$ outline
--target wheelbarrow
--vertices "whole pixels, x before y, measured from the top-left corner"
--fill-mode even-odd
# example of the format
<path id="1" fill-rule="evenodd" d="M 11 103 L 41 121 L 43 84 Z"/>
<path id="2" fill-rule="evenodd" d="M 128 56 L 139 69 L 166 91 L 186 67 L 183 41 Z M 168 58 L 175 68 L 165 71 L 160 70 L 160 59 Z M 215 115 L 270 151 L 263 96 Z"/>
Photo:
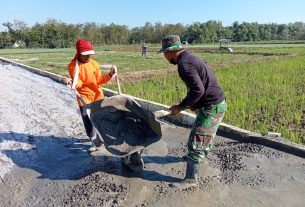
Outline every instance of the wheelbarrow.
<path id="1" fill-rule="evenodd" d="M 107 97 L 102 100 L 97 101 L 87 105 L 83 98 L 78 94 L 94 127 L 96 130 L 97 138 L 100 138 L 108 152 L 116 156 L 123 158 L 123 164 L 130 169 L 134 171 L 139 171 L 144 169 L 144 163 L 141 154 L 144 149 L 150 145 L 160 140 L 162 136 L 160 121 L 158 119 L 159 117 L 168 115 L 170 112 L 162 110 L 153 113 L 145 110 L 133 99 L 126 95 L 122 95 L 121 92 L 119 80 L 117 73 L 115 73 L 114 76 L 118 89 L 118 95 Z M 111 65 L 101 65 L 101 67 L 105 68 L 116 67 Z"/>

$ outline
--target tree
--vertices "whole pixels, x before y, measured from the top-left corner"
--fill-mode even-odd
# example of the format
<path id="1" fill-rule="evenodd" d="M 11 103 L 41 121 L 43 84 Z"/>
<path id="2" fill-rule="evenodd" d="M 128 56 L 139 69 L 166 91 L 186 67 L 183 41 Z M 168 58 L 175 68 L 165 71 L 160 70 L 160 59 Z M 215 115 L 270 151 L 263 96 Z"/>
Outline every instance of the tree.
<path id="1" fill-rule="evenodd" d="M 1 32 L 0 35 L 0 47 L 1 49 L 4 48 L 10 47 L 12 45 L 12 41 L 11 36 L 8 32 Z"/>
<path id="2" fill-rule="evenodd" d="M 222 36 L 221 32 L 223 27 L 221 22 L 219 21 L 208 21 L 208 22 L 201 24 L 202 32 L 202 37 L 203 35 L 202 42 L 209 43 L 218 42 L 219 40 Z"/>
<path id="3" fill-rule="evenodd" d="M 277 36 L 278 36 L 280 40 L 289 40 L 290 36 L 289 38 L 290 34 L 289 36 L 289 31 L 287 26 L 283 24 L 282 24 L 278 26 L 277 32 Z"/>
<path id="4" fill-rule="evenodd" d="M 291 39 L 296 40 L 304 40 L 305 38 L 305 24 L 302 22 L 294 22 L 296 23 L 292 23 L 288 24 L 288 28 L 290 36 Z"/>
<path id="5" fill-rule="evenodd" d="M 272 38 L 272 30 L 270 25 L 268 24 L 261 24 L 263 25 L 259 25 L 259 36 L 261 40 L 263 40 L 270 41 Z"/>
<path id="6" fill-rule="evenodd" d="M 82 38 L 92 41 L 95 45 L 108 44 L 125 44 L 146 42 L 155 43 L 159 43 L 162 38 L 169 34 L 176 34 L 180 36 L 181 40 L 185 40 L 191 43 L 208 43 L 217 42 L 222 38 L 233 38 L 233 41 L 257 41 L 261 40 L 265 41 L 274 40 L 305 40 L 305 25 L 302 21 L 288 24 L 279 24 L 272 23 L 266 24 L 250 23 L 244 22 L 240 24 L 237 20 L 230 26 L 224 27 L 220 21 L 211 20 L 203 23 L 195 22 L 190 25 L 184 25 L 180 23 L 174 24 L 162 24 L 159 22 L 153 24 L 147 21 L 143 27 L 135 27 L 130 29 L 125 25 L 118 25 L 113 23 L 109 25 L 94 23 L 96 22 L 87 22 L 83 24 L 67 24 L 53 19 L 49 19 L 43 24 L 36 23 L 33 27 L 28 27 L 26 23 L 15 19 L 13 23 L 9 22 L 2 23 L 7 28 L 7 32 L 2 32 L 0 38 L 0 48 L 12 46 L 15 42 L 24 43 L 26 47 L 36 47 L 59 48 L 71 47 L 77 39 Z"/>
<path id="7" fill-rule="evenodd" d="M 188 27 L 188 28 L 185 35 L 186 39 L 189 43 L 201 43 L 203 40 L 203 35 L 202 37 L 203 32 L 201 26 L 202 25 L 198 22 L 196 22 L 194 23 Z"/>

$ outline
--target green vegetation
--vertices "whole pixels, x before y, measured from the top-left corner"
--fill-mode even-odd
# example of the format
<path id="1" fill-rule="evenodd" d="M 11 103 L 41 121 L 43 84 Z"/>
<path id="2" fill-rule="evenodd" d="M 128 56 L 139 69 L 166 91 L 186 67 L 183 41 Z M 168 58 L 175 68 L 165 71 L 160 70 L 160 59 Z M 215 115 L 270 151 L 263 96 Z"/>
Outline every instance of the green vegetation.
<path id="1" fill-rule="evenodd" d="M 304 81 L 305 73 L 305 65 L 304 58 L 298 56 L 298 58 L 279 60 L 265 61 L 248 65 L 242 64 L 217 71 L 217 75 L 221 84 L 225 91 L 230 105 L 225 121 L 237 126 L 254 131 L 265 133 L 269 131 L 280 132 L 285 136 L 298 143 L 305 143 L 305 85 Z"/>
<path id="2" fill-rule="evenodd" d="M 210 47 L 203 47 L 199 45 L 189 47 L 191 51 L 209 63 L 213 68 L 220 84 L 225 92 L 229 106 L 224 122 L 246 129 L 264 134 L 269 131 L 280 132 L 288 139 L 297 143 L 305 143 L 305 60 L 305 44 L 280 44 L 269 45 L 265 44 L 252 46 L 243 44 L 234 44 L 234 54 L 220 54 L 217 50 L 217 44 Z M 97 54 L 94 58 L 101 63 L 109 63 L 117 65 L 122 79 L 122 92 L 128 94 L 169 105 L 177 103 L 185 97 L 186 89 L 176 73 L 176 67 L 167 63 L 162 54 L 156 54 L 158 46 L 149 49 L 147 58 L 141 58 L 140 47 L 125 46 L 115 45 L 117 46 L 96 47 Z M 66 75 L 66 67 L 75 54 L 74 49 L 41 49 L 37 50 L 23 49 L 15 50 L 0 50 L 0 56 L 7 58 L 29 65 L 61 74 Z M 116 90 L 116 84 L 109 84 L 105 87 Z"/>
<path id="3" fill-rule="evenodd" d="M 194 22 L 192 25 L 184 25 L 180 23 L 174 24 L 162 24 L 158 22 L 154 24 L 147 22 L 141 27 L 130 28 L 125 25 L 112 24 L 108 25 L 91 22 L 87 22 L 83 24 L 69 24 L 52 19 L 48 19 L 45 23 L 37 23 L 29 28 L 25 22 L 18 20 L 11 22 L 5 22 L 1 24 L 8 30 L 4 32 L 0 32 L 0 48 L 9 48 L 15 45 L 28 48 L 68 48 L 74 45 L 76 39 L 82 38 L 93 41 L 94 46 L 108 44 L 138 44 L 144 42 L 151 44 L 159 43 L 162 38 L 169 34 L 176 34 L 180 36 L 182 40 L 192 44 L 209 43 L 215 43 L 224 38 L 232 40 L 234 42 L 248 42 L 252 44 L 257 42 L 264 41 L 261 43 L 282 43 L 282 41 L 287 41 L 290 43 L 302 43 L 305 38 L 305 24 L 302 22 L 298 22 L 286 24 L 280 24 L 270 23 L 266 24 L 250 23 L 244 22 L 240 23 L 236 21 L 230 26 L 223 26 L 221 21 Z"/>
<path id="4" fill-rule="evenodd" d="M 173 67 L 164 60 L 161 54 L 157 54 L 156 52 L 147 52 L 150 54 L 145 58 L 141 57 L 140 49 L 137 50 L 140 52 L 125 51 L 121 51 L 121 48 L 114 46 L 106 49 L 103 47 L 98 47 L 95 49 L 96 53 L 94 59 L 101 64 L 116 64 L 120 71 L 121 74 L 146 70 L 151 70 L 168 69 Z M 75 54 L 75 50 L 69 49 L 2 49 L 0 52 L 0 56 L 10 59 L 14 61 L 34 67 L 43 69 L 51 72 L 56 73 L 63 75 L 67 75 L 68 74 L 66 70 L 67 65 L 73 58 Z M 133 51 L 138 48 L 133 47 Z"/>

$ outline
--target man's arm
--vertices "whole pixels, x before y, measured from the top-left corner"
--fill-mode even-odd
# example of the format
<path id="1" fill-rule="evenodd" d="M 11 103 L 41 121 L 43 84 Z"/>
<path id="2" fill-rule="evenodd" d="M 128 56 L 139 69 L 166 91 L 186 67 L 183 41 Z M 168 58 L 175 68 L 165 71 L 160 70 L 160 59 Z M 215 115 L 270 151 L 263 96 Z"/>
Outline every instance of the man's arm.
<path id="1" fill-rule="evenodd" d="M 205 91 L 205 89 L 202 81 L 195 67 L 192 63 L 185 63 L 181 65 L 178 67 L 179 75 L 186 85 L 188 90 L 186 97 L 183 99 L 179 105 L 182 109 L 188 108 L 192 106 L 204 95 Z"/>

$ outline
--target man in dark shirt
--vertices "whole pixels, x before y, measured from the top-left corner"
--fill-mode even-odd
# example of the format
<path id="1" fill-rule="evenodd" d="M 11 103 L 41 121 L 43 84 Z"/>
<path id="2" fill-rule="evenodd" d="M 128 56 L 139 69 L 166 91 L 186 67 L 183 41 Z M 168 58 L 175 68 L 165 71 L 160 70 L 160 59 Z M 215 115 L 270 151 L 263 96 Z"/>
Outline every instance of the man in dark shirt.
<path id="1" fill-rule="evenodd" d="M 186 51 L 180 40 L 180 37 L 176 35 L 169 35 L 161 40 L 162 47 L 159 51 L 164 53 L 164 56 L 171 64 L 178 65 L 178 72 L 180 77 L 184 82 L 187 88 L 187 96 L 177 105 L 170 106 L 171 115 L 176 115 L 183 110 L 190 109 L 196 113 L 196 118 L 191 131 L 188 142 L 188 148 L 186 172 L 185 177 L 182 182 L 174 183 L 171 186 L 182 189 L 196 185 L 199 172 L 199 166 L 205 159 L 212 146 L 212 142 L 214 137 L 227 109 L 227 105 L 225 101 L 225 96 L 222 90 L 218 84 L 216 78 L 208 65 L 203 61 L 188 51 Z"/>

